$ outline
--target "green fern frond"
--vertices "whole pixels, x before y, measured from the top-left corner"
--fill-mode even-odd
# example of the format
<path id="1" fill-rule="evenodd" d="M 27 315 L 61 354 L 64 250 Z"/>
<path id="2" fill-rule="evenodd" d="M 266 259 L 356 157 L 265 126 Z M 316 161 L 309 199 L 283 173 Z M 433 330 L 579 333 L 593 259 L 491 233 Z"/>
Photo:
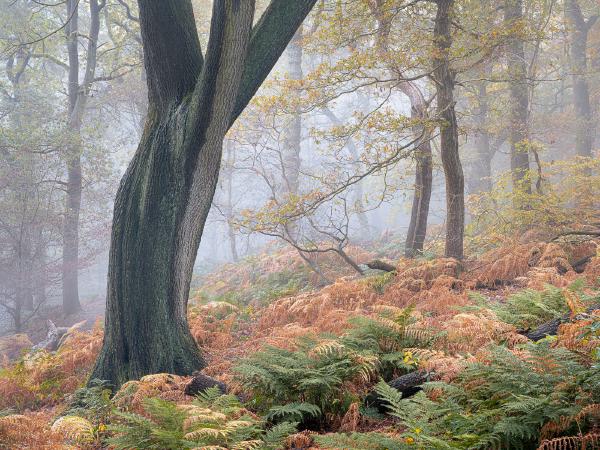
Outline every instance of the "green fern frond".
<path id="1" fill-rule="evenodd" d="M 316 405 L 308 403 L 303 403 L 293 402 L 286 405 L 271 407 L 265 416 L 266 420 L 274 422 L 277 421 L 282 421 L 289 422 L 290 420 L 295 421 L 300 421 L 308 417 L 319 417 L 321 414 L 321 409 Z"/>
<path id="2" fill-rule="evenodd" d="M 293 422 L 281 422 L 270 429 L 266 431 L 262 438 L 263 443 L 263 447 L 267 450 L 276 450 L 281 448 L 283 443 L 287 437 L 297 432 L 297 423 Z"/>
<path id="3" fill-rule="evenodd" d="M 400 439 L 396 439 L 386 434 L 374 432 L 368 433 L 353 433 L 349 434 L 341 433 L 333 433 L 315 436 L 315 442 L 327 449 L 344 450 L 404 450 L 415 449 L 415 445 L 410 445 Z"/>

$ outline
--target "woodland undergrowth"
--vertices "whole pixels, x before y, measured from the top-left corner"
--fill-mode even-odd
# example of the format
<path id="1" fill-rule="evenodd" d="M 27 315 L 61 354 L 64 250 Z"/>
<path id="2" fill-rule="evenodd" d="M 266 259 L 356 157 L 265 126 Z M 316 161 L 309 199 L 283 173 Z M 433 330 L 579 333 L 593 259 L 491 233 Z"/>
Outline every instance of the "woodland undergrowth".
<path id="1" fill-rule="evenodd" d="M 228 384 L 227 395 L 213 388 L 194 398 L 184 394 L 189 378 L 166 374 L 151 375 L 125 384 L 113 397 L 108 385 L 97 379 L 84 388 L 103 336 L 99 323 L 91 332 L 72 332 L 57 352 L 29 352 L 11 362 L 5 358 L 0 374 L 0 448 L 231 449 L 272 448 L 385 449 L 588 449 L 600 446 L 600 311 L 593 308 L 600 303 L 598 241 L 585 236 L 548 242 L 532 239 L 495 248 L 465 263 L 446 258 L 397 259 L 395 273 L 375 273 L 358 278 L 336 270 L 335 259 L 326 263 L 336 282 L 321 289 L 315 287 L 301 265 L 286 264 L 294 256 L 282 249 L 226 268 L 207 277 L 192 299 L 189 318 L 192 333 L 210 361 L 204 373 Z M 422 373 L 426 381 L 407 397 L 385 383 L 413 372 Z M 556 334 L 534 342 L 527 338 L 526 332 L 558 318 L 562 322 Z M 379 255 L 357 249 L 354 256 L 363 260 Z M 587 257 L 583 269 L 576 264 Z"/>

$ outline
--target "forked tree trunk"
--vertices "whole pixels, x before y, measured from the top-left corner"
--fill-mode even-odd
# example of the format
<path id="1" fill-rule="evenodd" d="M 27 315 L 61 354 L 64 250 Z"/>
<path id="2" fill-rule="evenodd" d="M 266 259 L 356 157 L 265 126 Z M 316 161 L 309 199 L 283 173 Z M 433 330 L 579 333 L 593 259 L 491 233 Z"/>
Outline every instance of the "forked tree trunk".
<path id="1" fill-rule="evenodd" d="M 110 255 L 104 343 L 91 378 L 107 379 L 116 386 L 147 374 L 162 372 L 189 374 L 204 366 L 204 360 L 189 330 L 186 315 L 188 295 L 195 257 L 217 183 L 224 135 L 259 87 L 316 0 L 287 1 L 274 0 L 251 32 L 254 9 L 253 0 L 215 0 L 209 41 L 206 58 L 202 56 L 190 0 L 139 0 L 140 20 L 149 90 L 149 110 L 144 133 L 137 151 L 120 185 L 115 202 Z"/>
<path id="2" fill-rule="evenodd" d="M 80 213 L 82 181 L 80 146 L 80 132 L 81 124 L 79 118 L 74 113 L 79 95 L 79 43 L 78 14 L 79 2 L 72 0 L 66 0 L 66 15 L 69 19 L 65 28 L 68 59 L 69 63 L 68 84 L 69 119 L 68 128 L 70 135 L 65 155 L 67 169 L 66 204 L 63 227 L 62 282 L 63 310 L 64 314 L 72 314 L 80 309 L 78 286 L 79 217 Z"/>
<path id="3" fill-rule="evenodd" d="M 414 191 L 410 222 L 405 243 L 405 257 L 413 257 L 422 253 L 426 234 L 430 200 L 432 191 L 432 159 L 430 135 L 423 124 L 414 127 L 415 137 L 417 144 L 415 155 L 416 162 Z M 368 4 L 378 23 L 378 30 L 376 44 L 381 59 L 388 62 L 388 68 L 402 80 L 402 68 L 398 66 L 388 54 L 389 50 L 389 41 L 392 25 L 393 14 L 385 11 L 386 5 L 385 0 L 374 0 Z M 421 121 L 427 117 L 427 104 L 422 93 L 416 84 L 411 81 L 400 82 L 399 88 L 407 96 L 411 103 L 411 118 Z"/>
<path id="4" fill-rule="evenodd" d="M 463 253 L 464 221 L 465 217 L 464 206 L 464 178 L 459 153 L 457 118 L 456 120 L 454 93 L 455 75 L 450 66 L 449 51 L 452 43 L 451 28 L 451 17 L 454 0 L 437 0 L 437 10 L 434 28 L 434 39 L 436 47 L 436 55 L 433 62 L 434 66 L 433 74 L 435 79 L 437 95 L 437 109 L 438 117 L 442 122 L 440 126 L 440 140 L 441 156 L 446 182 L 446 207 L 447 211 L 445 253 L 447 257 L 462 259 Z"/>
<path id="5" fill-rule="evenodd" d="M 79 253 L 79 228 L 82 192 L 82 170 L 81 157 L 82 152 L 81 129 L 89 92 L 95 76 L 97 53 L 97 46 L 100 24 L 100 12 L 106 1 L 90 0 L 90 28 L 87 41 L 86 63 L 83 81 L 80 85 L 79 76 L 80 65 L 79 54 L 79 35 L 78 16 L 79 0 L 67 0 L 66 4 L 68 21 L 66 26 L 68 62 L 69 69 L 68 78 L 68 95 L 69 109 L 68 130 L 70 134 L 65 156 L 67 169 L 66 197 L 66 204 L 63 227 L 62 283 L 63 303 L 63 312 L 68 315 L 76 312 L 81 308 L 78 287 Z"/>
<path id="6" fill-rule="evenodd" d="M 423 254 L 424 242 L 426 237 L 429 207 L 432 191 L 432 157 L 430 140 L 418 146 L 416 157 L 415 183 L 412 206 L 411 207 L 411 216 L 405 246 L 405 256 L 411 258 Z"/>
<path id="7" fill-rule="evenodd" d="M 433 167 L 430 134 L 424 125 L 415 126 L 415 137 L 418 141 L 415 153 L 416 166 L 415 173 L 415 181 L 411 216 L 405 246 L 405 257 L 412 257 L 422 254 L 427 230 L 429 207 L 432 191 Z M 427 119 L 427 104 L 420 90 L 411 82 L 404 82 L 400 88 L 411 101 L 411 117 L 417 121 Z"/>
<path id="8" fill-rule="evenodd" d="M 509 123 L 510 131 L 510 161 L 513 187 L 513 191 L 520 191 L 527 194 L 531 193 L 531 181 L 529 177 L 529 154 L 527 146 L 528 132 L 528 110 L 529 106 L 527 74 L 527 63 L 525 56 L 523 39 L 518 35 L 523 19 L 523 0 L 505 0 L 505 13 L 504 20 L 507 27 L 511 28 L 512 34 L 508 42 L 507 51 L 507 60 L 510 83 L 510 119 Z M 522 207 L 527 205 L 516 205 Z"/>
<path id="9" fill-rule="evenodd" d="M 587 76 L 588 65 L 587 60 L 587 45 L 589 28 L 596 22 L 598 16 L 593 16 L 586 21 L 577 0 L 565 0 L 565 14 L 569 28 L 570 44 L 570 62 L 573 84 L 573 101 L 575 117 L 576 141 L 576 155 L 584 157 L 591 157 L 594 131 L 594 127 Z"/>

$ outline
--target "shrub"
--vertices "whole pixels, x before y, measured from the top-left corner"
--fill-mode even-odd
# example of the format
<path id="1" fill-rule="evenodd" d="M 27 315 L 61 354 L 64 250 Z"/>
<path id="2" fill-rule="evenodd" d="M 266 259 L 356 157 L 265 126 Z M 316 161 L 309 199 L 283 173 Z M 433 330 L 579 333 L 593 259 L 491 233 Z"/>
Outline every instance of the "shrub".
<path id="1" fill-rule="evenodd" d="M 471 298 L 481 307 L 491 309 L 497 314 L 498 318 L 521 329 L 529 329 L 562 316 L 570 311 L 575 312 L 579 309 L 584 309 L 588 306 L 598 302 L 598 295 L 596 291 L 593 295 L 586 295 L 582 292 L 583 286 L 581 280 L 571 284 L 567 290 L 548 285 L 541 291 L 526 289 L 511 295 L 502 303 L 490 303 L 483 297 L 477 294 L 472 294 Z"/>
<path id="2" fill-rule="evenodd" d="M 403 310 L 395 309 L 384 314 L 372 317 L 358 317 L 351 321 L 353 327 L 345 334 L 339 337 L 324 336 L 320 338 L 307 336 L 298 339 L 294 350 L 268 346 L 242 361 L 233 369 L 240 375 L 242 385 L 254 395 L 253 403 L 259 410 L 286 411 L 281 405 L 306 405 L 311 411 L 295 410 L 296 419 L 305 419 L 316 416 L 319 409 L 322 425 L 331 422 L 345 413 L 351 404 L 359 399 L 361 395 L 367 392 L 372 381 L 382 374 L 387 377 L 416 369 L 417 362 L 403 348 L 431 341 L 432 335 L 427 330 L 417 329 L 412 326 L 411 308 Z"/>
<path id="3" fill-rule="evenodd" d="M 278 449 L 286 437 L 295 432 L 295 423 L 284 422 L 267 430 L 263 422 L 244 409 L 237 397 L 230 395 L 222 395 L 218 388 L 211 388 L 200 394 L 192 404 L 182 405 L 156 398 L 149 398 L 144 401 L 145 415 L 115 411 L 115 423 L 108 427 L 115 435 L 107 441 L 116 449 L 155 449 L 174 450 L 213 446 L 221 448 L 249 448 Z"/>
<path id="4" fill-rule="evenodd" d="M 254 403 L 259 409 L 266 410 L 273 407 L 297 402 L 316 406 L 322 414 L 322 419 L 329 414 L 342 414 L 357 397 L 348 391 L 346 384 L 359 379 L 367 381 L 376 373 L 377 359 L 372 353 L 359 353 L 345 346 L 337 340 L 319 341 L 315 339 L 305 338 L 299 342 L 299 348 L 293 351 L 269 346 L 242 361 L 234 370 L 240 375 L 243 386 L 254 395 Z"/>
<path id="5" fill-rule="evenodd" d="M 370 432 L 368 433 L 352 433 L 348 434 L 340 433 L 334 433 L 323 435 L 318 435 L 314 438 L 317 443 L 327 449 L 352 450 L 401 450 L 414 449 L 415 447 L 411 444 L 411 440 L 396 438 L 386 434 L 377 432 Z"/>
<path id="6" fill-rule="evenodd" d="M 421 392 L 411 399 L 402 399 L 399 393 L 384 383 L 377 384 L 376 390 L 389 405 L 391 414 L 399 418 L 406 429 L 402 436 L 428 448 L 501 449 L 535 449 L 539 443 L 545 424 L 561 422 L 580 413 L 588 405 L 599 403 L 600 393 L 590 383 L 598 374 L 578 362 L 576 355 L 562 348 L 552 348 L 545 344 L 530 344 L 522 350 L 513 352 L 503 347 L 496 347 L 491 350 L 486 360 L 469 366 L 450 384 L 438 382 L 426 383 L 425 388 L 432 398 Z M 586 432 L 585 428 L 578 429 L 574 420 L 560 432 L 567 436 L 572 432 Z"/>

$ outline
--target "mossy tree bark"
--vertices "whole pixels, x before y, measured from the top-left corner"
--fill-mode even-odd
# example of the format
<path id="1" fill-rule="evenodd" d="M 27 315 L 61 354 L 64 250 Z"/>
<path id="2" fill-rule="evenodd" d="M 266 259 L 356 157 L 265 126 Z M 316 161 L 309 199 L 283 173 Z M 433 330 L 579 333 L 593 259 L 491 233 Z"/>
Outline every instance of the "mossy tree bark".
<path id="1" fill-rule="evenodd" d="M 189 330 L 186 315 L 192 269 L 217 182 L 225 133 L 250 100 L 279 57 L 316 0 L 273 0 L 258 23 L 252 28 L 255 5 L 253 0 L 215 0 L 209 40 L 206 56 L 202 55 L 190 0 L 138 0 L 149 96 L 149 109 L 144 132 L 137 151 L 120 184 L 115 202 L 110 255 L 104 344 L 91 377 L 111 381 L 116 387 L 128 380 L 159 372 L 190 374 L 205 364 Z"/>
<path id="2" fill-rule="evenodd" d="M 451 26 L 451 16 L 455 0 L 437 0 L 437 10 L 434 28 L 434 40 L 436 47 L 436 53 L 433 63 L 433 75 L 436 85 L 438 118 L 441 122 L 440 129 L 440 142 L 441 156 L 446 182 L 446 205 L 447 211 L 445 253 L 447 257 L 462 259 L 463 255 L 464 222 L 465 218 L 464 205 L 464 177 L 459 154 L 458 133 L 454 96 L 455 74 L 450 65 L 450 58 L 449 54 L 452 43 Z"/>

